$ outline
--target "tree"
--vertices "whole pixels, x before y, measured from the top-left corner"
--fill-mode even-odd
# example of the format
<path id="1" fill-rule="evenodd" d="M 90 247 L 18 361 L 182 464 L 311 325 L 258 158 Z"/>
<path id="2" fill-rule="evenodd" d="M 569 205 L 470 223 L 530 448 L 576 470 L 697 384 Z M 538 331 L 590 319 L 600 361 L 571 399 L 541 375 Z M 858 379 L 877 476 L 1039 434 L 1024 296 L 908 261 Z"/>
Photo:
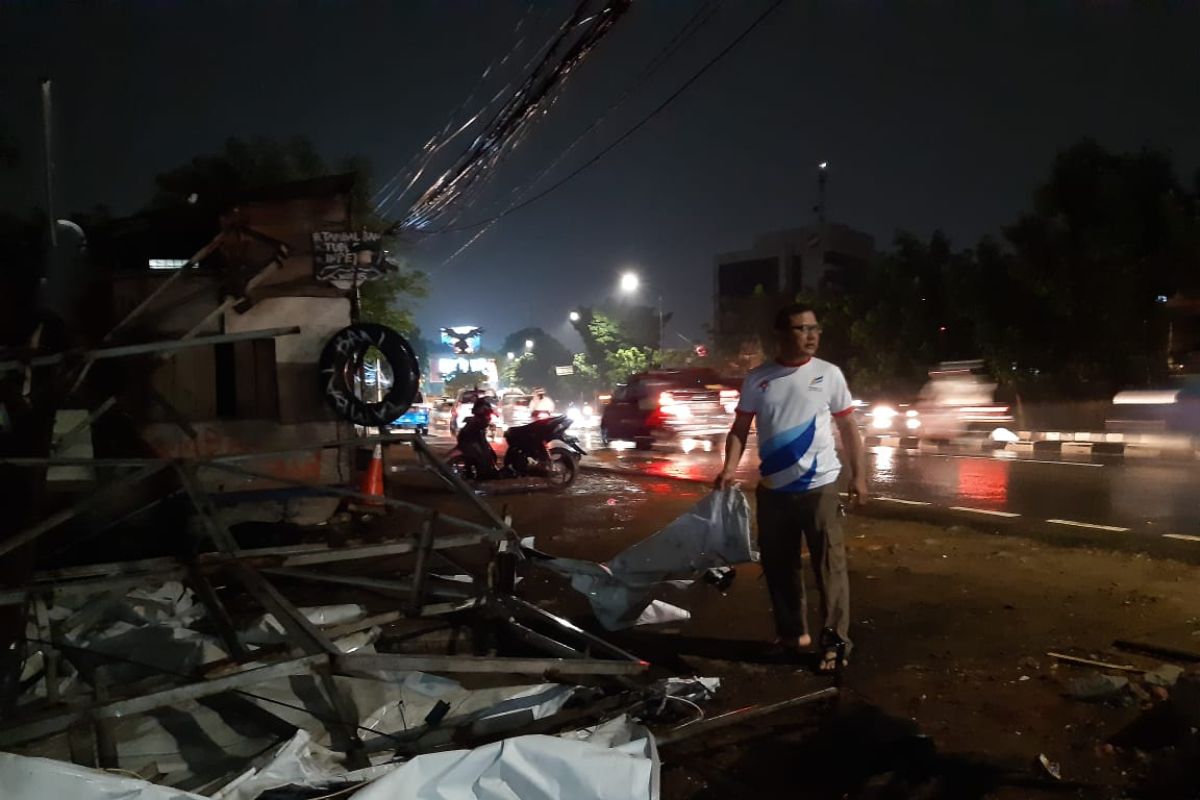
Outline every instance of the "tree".
<path id="1" fill-rule="evenodd" d="M 954 253 L 946 236 L 936 231 L 927 243 L 908 233 L 898 234 L 892 249 L 874 262 L 851 293 L 822 295 L 811 299 L 823 327 L 822 355 L 847 365 L 858 391 L 911 394 L 926 380 L 929 368 L 940 361 L 978 357 L 972 321 L 952 295 L 952 289 L 962 284 L 962 272 L 967 268 L 964 255 Z"/>
<path id="2" fill-rule="evenodd" d="M 523 353 L 523 354 L 507 361 L 501 373 L 505 385 L 511 387 L 522 387 L 526 389 L 530 389 L 540 386 L 544 386 L 547 382 L 543 373 L 543 366 L 533 353 Z"/>
<path id="3" fill-rule="evenodd" d="M 364 283 L 360 291 L 360 321 L 383 324 L 405 334 L 415 348 L 421 333 L 415 322 L 412 305 L 414 300 L 426 298 L 428 291 L 428 278 L 423 272 L 402 268 L 397 272 L 391 272 L 382 278 Z"/>
<path id="4" fill-rule="evenodd" d="M 578 309 L 579 318 L 573 325 L 583 341 L 588 364 L 594 366 L 603 382 L 609 386 L 627 381 L 630 375 L 647 370 L 655 361 L 655 350 L 631 336 L 627 328 L 606 314 L 587 307 Z"/>
<path id="5" fill-rule="evenodd" d="M 645 371 L 651 367 L 651 350 L 631 346 L 618 349 L 606 357 L 606 369 L 604 374 L 608 384 L 613 385 L 627 382 L 631 375 Z"/>
<path id="6" fill-rule="evenodd" d="M 599 369 L 590 359 L 586 353 L 575 353 L 572 359 L 572 364 L 573 371 L 571 375 L 561 377 L 559 381 L 560 390 L 569 399 L 588 400 L 607 387 L 606 382 Z"/>
<path id="7" fill-rule="evenodd" d="M 456 395 L 460 390 L 486 386 L 488 380 L 487 374 L 476 371 L 457 371 L 445 377 L 444 390 L 447 395 Z"/>
<path id="8" fill-rule="evenodd" d="M 512 352 L 520 355 L 516 365 L 506 363 L 505 372 L 514 375 L 514 383 L 530 389 L 540 386 L 553 393 L 557 392 L 559 379 L 554 367 L 572 364 L 572 354 L 563 344 L 540 328 L 528 327 L 517 331 L 506 337 L 501 348 L 502 353 Z M 532 347 L 527 350 L 526 345 L 527 341 L 532 343 Z M 509 373 L 510 368 L 517 371 Z"/>
<path id="9" fill-rule="evenodd" d="M 1086 139 L 1058 154 L 1047 181 L 1035 191 L 1032 210 L 1004 229 L 1002 242 L 982 242 L 974 255 L 971 314 L 978 327 L 980 344 L 1006 382 L 1027 393 L 1075 397 L 1109 397 L 1122 386 L 1152 384 L 1166 377 L 1167 324 L 1161 298 L 1195 290 L 1200 253 L 1200 204 L 1195 193 L 1186 192 L 1166 155 L 1146 149 L 1136 153 L 1111 153 Z"/>
<path id="10" fill-rule="evenodd" d="M 328 167 L 309 139 L 299 136 L 283 141 L 261 136 L 248 140 L 232 137 L 226 140 L 220 153 L 195 156 L 187 163 L 155 177 L 156 192 L 149 204 L 152 209 L 200 203 L 204 205 L 225 203 L 254 188 L 319 177 L 329 173 Z"/>

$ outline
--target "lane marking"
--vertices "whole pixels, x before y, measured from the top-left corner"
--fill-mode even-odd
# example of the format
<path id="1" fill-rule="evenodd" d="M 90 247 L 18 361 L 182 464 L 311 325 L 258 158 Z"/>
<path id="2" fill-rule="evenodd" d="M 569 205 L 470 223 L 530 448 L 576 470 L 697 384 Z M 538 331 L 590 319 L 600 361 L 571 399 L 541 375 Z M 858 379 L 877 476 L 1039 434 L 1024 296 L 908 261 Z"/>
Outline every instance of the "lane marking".
<path id="1" fill-rule="evenodd" d="M 1069 520 L 1055 519 L 1048 519 L 1047 523 L 1062 525 L 1115 532 L 1128 532 L 1130 528 L 1102 525 L 1082 522 Z"/>
<path id="2" fill-rule="evenodd" d="M 1022 516 L 1017 513 L 967 507 L 951 506 L 950 510 L 988 515 L 1007 518 L 1012 518 Z"/>
<path id="3" fill-rule="evenodd" d="M 879 496 L 875 498 L 876 500 L 916 506 L 927 506 L 932 505 L 928 502 L 909 500 L 905 499 Z"/>
<path id="4" fill-rule="evenodd" d="M 1168 533 L 1162 535 L 1166 538 L 1169 538 L 1188 541 L 1200 542 L 1200 536 L 1183 534 Z"/>

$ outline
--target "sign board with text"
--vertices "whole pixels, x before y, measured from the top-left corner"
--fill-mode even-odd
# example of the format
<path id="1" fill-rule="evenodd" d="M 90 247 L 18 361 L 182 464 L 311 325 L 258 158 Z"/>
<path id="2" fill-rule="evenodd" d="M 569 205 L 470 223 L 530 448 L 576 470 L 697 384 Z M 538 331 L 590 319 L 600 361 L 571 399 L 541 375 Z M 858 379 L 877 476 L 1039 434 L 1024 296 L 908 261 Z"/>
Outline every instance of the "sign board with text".
<path id="1" fill-rule="evenodd" d="M 365 231 L 315 231 L 312 235 L 312 254 L 315 280 L 332 283 L 341 288 L 349 288 L 357 276 L 358 284 L 384 276 L 383 261 L 375 251 L 356 252 L 355 245 L 377 244 L 382 237 L 380 233 Z"/>

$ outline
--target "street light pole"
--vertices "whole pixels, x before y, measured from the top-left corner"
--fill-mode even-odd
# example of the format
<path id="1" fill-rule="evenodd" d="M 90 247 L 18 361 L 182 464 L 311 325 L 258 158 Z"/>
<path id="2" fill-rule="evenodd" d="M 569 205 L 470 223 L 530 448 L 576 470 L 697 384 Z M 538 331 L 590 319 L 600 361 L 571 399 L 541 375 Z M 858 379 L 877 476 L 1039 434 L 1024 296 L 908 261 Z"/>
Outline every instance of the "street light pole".
<path id="1" fill-rule="evenodd" d="M 664 322 L 662 300 L 662 295 L 658 292 L 657 299 L 658 323 L 659 323 L 658 338 L 658 347 L 660 366 L 663 358 L 664 336 Z"/>

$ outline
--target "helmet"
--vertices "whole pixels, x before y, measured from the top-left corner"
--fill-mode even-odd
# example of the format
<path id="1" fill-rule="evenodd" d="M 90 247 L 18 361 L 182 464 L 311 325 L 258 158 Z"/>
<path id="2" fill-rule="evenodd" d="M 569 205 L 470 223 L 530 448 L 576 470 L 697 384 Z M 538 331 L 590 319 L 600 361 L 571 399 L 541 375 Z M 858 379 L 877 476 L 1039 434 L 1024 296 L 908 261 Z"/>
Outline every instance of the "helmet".
<path id="1" fill-rule="evenodd" d="M 493 414 L 494 410 L 490 401 L 488 398 L 479 398 L 474 404 L 472 408 L 472 414 L 478 416 L 487 415 L 489 416 Z"/>

